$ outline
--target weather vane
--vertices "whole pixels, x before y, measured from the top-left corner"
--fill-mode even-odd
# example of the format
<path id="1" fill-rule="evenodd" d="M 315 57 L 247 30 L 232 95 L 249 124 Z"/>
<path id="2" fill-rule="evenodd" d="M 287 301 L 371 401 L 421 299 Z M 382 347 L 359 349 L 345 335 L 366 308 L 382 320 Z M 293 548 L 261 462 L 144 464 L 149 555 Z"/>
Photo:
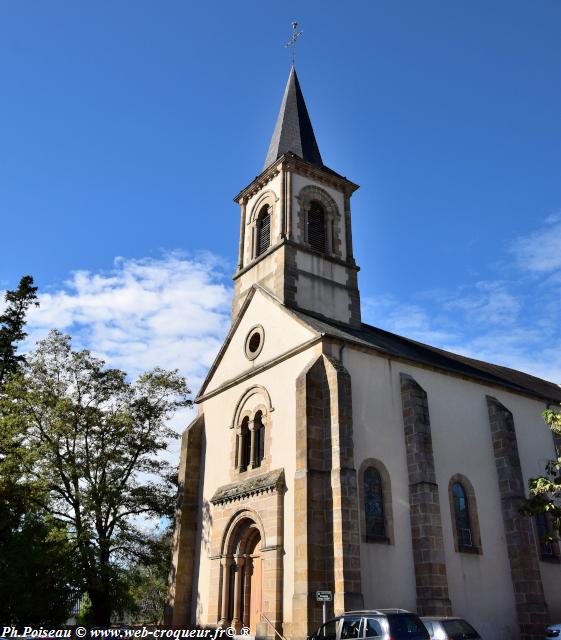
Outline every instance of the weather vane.
<path id="1" fill-rule="evenodd" d="M 293 20 L 291 24 L 292 26 L 292 32 L 289 41 L 285 44 L 285 48 L 291 48 L 291 55 L 292 65 L 295 66 L 295 54 L 296 44 L 298 39 L 302 34 L 304 30 L 297 32 L 298 22 Z"/>

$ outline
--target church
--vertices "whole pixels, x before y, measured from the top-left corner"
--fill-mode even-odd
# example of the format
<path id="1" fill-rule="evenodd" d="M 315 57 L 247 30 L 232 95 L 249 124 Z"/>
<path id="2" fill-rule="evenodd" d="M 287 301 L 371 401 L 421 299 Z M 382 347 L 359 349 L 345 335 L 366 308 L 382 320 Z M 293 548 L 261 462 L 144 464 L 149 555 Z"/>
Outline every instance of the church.
<path id="1" fill-rule="evenodd" d="M 252 635 L 303 640 L 322 624 L 322 604 L 316 600 L 316 591 L 332 591 L 328 615 L 359 609 L 404 608 L 422 615 L 462 616 L 487 640 L 542 640 L 547 623 L 561 621 L 561 568 L 559 547 L 543 540 L 549 521 L 521 517 L 517 509 L 530 477 L 543 473 L 545 463 L 561 446 L 541 418 L 543 409 L 561 403 L 561 387 L 524 373 L 441 350 L 363 323 L 352 235 L 351 199 L 358 185 L 324 165 L 296 72 L 292 67 L 262 172 L 234 198 L 240 207 L 240 231 L 231 328 L 197 396 L 198 415 L 182 436 L 168 623 L 176 627 L 249 629 Z"/>

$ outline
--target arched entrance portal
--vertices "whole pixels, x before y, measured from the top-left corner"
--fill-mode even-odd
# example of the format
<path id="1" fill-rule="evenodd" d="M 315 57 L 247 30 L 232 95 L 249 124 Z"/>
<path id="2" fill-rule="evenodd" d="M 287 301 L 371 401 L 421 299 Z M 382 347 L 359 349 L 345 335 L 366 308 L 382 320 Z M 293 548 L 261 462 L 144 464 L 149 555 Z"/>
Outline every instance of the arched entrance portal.
<path id="1" fill-rule="evenodd" d="M 224 554 L 222 558 L 221 593 L 221 616 L 219 623 L 222 627 L 231 626 L 237 631 L 244 627 L 249 627 L 250 633 L 255 635 L 257 624 L 261 622 L 262 612 L 262 565 L 261 548 L 263 543 L 260 530 L 255 521 L 248 517 L 245 517 L 235 523 L 230 533 L 226 535 Z"/>

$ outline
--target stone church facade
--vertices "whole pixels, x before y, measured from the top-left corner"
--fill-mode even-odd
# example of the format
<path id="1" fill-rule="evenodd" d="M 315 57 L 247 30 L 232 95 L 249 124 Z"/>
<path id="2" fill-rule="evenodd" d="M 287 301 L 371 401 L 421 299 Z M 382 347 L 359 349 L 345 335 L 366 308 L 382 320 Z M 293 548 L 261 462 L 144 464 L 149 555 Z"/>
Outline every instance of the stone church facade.
<path id="1" fill-rule="evenodd" d="M 235 198 L 241 207 L 239 249 L 231 329 L 197 397 L 199 415 L 183 434 L 179 475 L 180 488 L 173 545 L 172 583 L 168 622 L 175 626 L 229 626 L 272 637 L 273 627 L 287 638 L 303 639 L 320 625 L 322 612 L 315 596 L 317 590 L 333 591 L 332 613 L 365 608 L 403 607 L 425 615 L 460 615 L 473 623 L 485 639 L 540 638 L 552 617 L 561 618 L 561 566 L 558 546 L 542 542 L 548 521 L 521 518 L 516 507 L 526 492 L 527 478 L 540 474 L 558 446 L 540 415 L 544 409 L 561 401 L 560 387 L 520 372 L 449 353 L 362 323 L 356 264 L 353 251 L 350 201 L 357 185 L 323 165 L 296 73 L 292 68 L 263 172 Z"/>

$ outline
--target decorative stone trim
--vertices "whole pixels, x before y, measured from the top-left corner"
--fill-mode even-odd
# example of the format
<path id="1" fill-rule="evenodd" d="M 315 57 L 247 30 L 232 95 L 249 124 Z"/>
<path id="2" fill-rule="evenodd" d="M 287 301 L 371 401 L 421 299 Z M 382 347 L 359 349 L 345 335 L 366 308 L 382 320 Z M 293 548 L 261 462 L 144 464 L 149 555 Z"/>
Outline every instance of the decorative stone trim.
<path id="1" fill-rule="evenodd" d="M 341 259 L 341 254 L 340 223 L 341 214 L 333 198 L 323 189 L 315 185 L 307 185 L 301 189 L 296 199 L 299 204 L 299 209 L 297 213 L 299 236 L 300 242 L 313 251 L 310 246 L 307 235 L 307 231 L 308 213 L 312 202 L 317 201 L 322 207 L 325 213 L 324 224 L 325 222 L 326 249 L 325 253 L 317 251 L 313 252 L 322 256 L 326 255 L 335 256 Z"/>
<path id="2" fill-rule="evenodd" d="M 278 175 L 282 167 L 288 171 L 297 171 L 300 175 L 310 177 L 330 186 L 343 190 L 346 194 L 350 195 L 360 187 L 343 176 L 341 176 L 332 171 L 316 167 L 302 160 L 294 154 L 289 152 L 285 154 L 258 176 L 234 198 L 234 202 L 239 202 L 243 198 L 250 198 Z"/>
<path id="3" fill-rule="evenodd" d="M 477 503 L 475 493 L 473 486 L 467 477 L 461 474 L 456 474 L 449 480 L 448 490 L 454 545 L 456 552 L 471 554 L 482 554 L 482 550 L 481 537 L 478 516 Z M 468 505 L 468 512 L 470 520 L 472 539 L 473 543 L 471 547 L 460 545 L 456 524 L 455 511 L 455 506 L 453 492 L 453 485 L 457 483 L 461 484 L 465 492 Z"/>
<path id="4" fill-rule="evenodd" d="M 219 505 L 266 493 L 275 493 L 281 491 L 286 487 L 284 479 L 284 469 L 279 469 L 238 482 L 232 483 L 218 488 L 210 501 L 214 505 Z"/>
<path id="5" fill-rule="evenodd" d="M 256 359 L 260 354 L 263 348 L 265 335 L 264 329 L 262 325 L 256 325 L 250 329 L 246 337 L 244 344 L 244 352 L 247 359 L 251 361 Z"/>
<path id="6" fill-rule="evenodd" d="M 550 622 L 547 604 L 545 600 L 539 565 L 538 555 L 533 526 L 530 519 L 519 514 L 519 506 L 526 495 L 518 450 L 515 428 L 512 413 L 494 397 L 486 396 L 487 407 L 501 503 L 505 537 L 520 631 L 520 640 L 542 640 L 543 630 Z"/>
<path id="7" fill-rule="evenodd" d="M 358 487 L 360 520 L 361 542 L 369 544 L 374 543 L 390 544 L 393 545 L 395 541 L 394 533 L 391 479 L 386 467 L 380 460 L 373 458 L 367 458 L 362 463 L 358 472 Z M 369 468 L 375 468 L 380 474 L 382 481 L 383 500 L 385 533 L 385 537 L 377 539 L 367 539 L 366 534 L 365 502 L 364 479 L 364 473 Z"/>
<path id="8" fill-rule="evenodd" d="M 247 401 L 254 395 L 260 395 L 265 401 L 266 409 L 266 413 L 271 413 L 275 410 L 272 404 L 270 394 L 264 386 L 260 385 L 253 385 L 245 391 L 236 406 L 233 419 L 229 429 L 231 429 L 238 425 L 241 421 L 242 413 Z"/>
<path id="9" fill-rule="evenodd" d="M 451 603 L 449 597 L 438 487 L 436 482 L 427 394 L 410 375 L 400 373 L 401 392 L 405 440 L 409 481 L 410 516 L 417 595 L 417 610 L 419 615 L 432 616 L 452 616 Z"/>
<path id="10" fill-rule="evenodd" d="M 236 500 L 219 501 L 212 505 L 212 525 L 209 555 L 211 559 L 207 622 L 224 627 L 232 625 L 239 634 L 242 626 L 249 626 L 250 586 L 246 572 L 237 572 L 243 563 L 251 574 L 256 562 L 260 562 L 262 579 L 261 610 L 271 621 L 279 633 L 283 633 L 283 572 L 284 496 L 285 490 L 283 469 L 265 475 L 277 476 L 276 486 L 279 490 L 240 494 Z M 265 636 L 269 631 L 257 625 L 257 636 Z M 264 482 L 264 487 L 272 484 Z"/>

